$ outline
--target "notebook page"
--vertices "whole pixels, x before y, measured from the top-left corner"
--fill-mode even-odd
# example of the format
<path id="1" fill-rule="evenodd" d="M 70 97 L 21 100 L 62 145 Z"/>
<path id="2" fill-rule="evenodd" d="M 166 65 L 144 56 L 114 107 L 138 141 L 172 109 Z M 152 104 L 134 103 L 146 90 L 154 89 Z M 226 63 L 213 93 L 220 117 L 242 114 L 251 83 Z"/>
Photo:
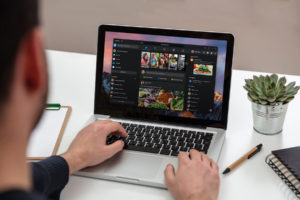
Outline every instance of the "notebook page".
<path id="1" fill-rule="evenodd" d="M 35 129 L 34 130 L 29 141 L 28 147 L 27 150 L 27 157 L 46 157 L 51 156 L 58 138 L 59 136 L 60 131 L 63 125 L 68 109 L 69 108 L 62 108 L 59 110 L 45 110 L 45 111 L 39 123 Z"/>

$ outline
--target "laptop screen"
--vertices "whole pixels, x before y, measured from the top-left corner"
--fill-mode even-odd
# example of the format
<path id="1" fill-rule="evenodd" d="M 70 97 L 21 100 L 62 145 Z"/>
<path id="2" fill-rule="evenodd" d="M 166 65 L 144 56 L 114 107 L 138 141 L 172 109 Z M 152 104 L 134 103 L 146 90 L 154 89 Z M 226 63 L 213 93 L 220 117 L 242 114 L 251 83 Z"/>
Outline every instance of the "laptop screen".
<path id="1" fill-rule="evenodd" d="M 228 44 L 228 38 L 216 37 L 216 39 L 195 37 L 170 36 L 163 34 L 148 34 L 141 31 L 142 33 L 105 30 L 102 34 L 99 45 L 102 49 L 103 60 L 97 60 L 101 62 L 101 72 L 96 72 L 102 74 L 101 81 L 101 96 L 95 99 L 95 113 L 105 111 L 105 114 L 112 114 L 136 117 L 138 112 L 140 118 L 148 118 L 148 117 L 157 119 L 163 117 L 175 117 L 179 120 L 191 119 L 194 120 L 205 120 L 217 122 L 224 120 L 223 103 L 226 63 Z M 97 108 L 97 101 L 101 101 L 100 109 Z M 98 57 L 100 56 L 98 48 Z M 231 62 L 229 68 L 231 71 Z M 225 90 L 229 93 L 229 89 Z"/>

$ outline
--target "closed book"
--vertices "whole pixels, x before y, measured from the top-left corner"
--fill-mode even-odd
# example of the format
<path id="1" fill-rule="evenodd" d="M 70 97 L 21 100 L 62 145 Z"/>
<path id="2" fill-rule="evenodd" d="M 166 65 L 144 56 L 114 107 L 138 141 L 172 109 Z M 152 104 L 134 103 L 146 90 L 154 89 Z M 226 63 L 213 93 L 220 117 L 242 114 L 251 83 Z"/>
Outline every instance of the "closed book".
<path id="1" fill-rule="evenodd" d="M 299 199 L 300 197 L 300 147 L 292 147 L 294 148 L 290 148 L 272 151 L 272 153 L 266 157 L 266 162 L 277 174 L 288 186 L 296 195 Z"/>

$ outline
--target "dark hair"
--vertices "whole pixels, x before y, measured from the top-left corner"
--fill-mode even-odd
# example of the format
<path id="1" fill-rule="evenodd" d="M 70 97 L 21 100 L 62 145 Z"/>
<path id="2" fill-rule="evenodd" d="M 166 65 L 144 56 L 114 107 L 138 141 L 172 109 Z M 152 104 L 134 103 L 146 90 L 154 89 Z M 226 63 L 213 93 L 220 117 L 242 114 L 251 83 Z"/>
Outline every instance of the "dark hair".
<path id="1" fill-rule="evenodd" d="M 148 54 L 146 53 L 143 54 L 143 58 L 144 60 L 146 56 L 148 56 Z M 148 58 L 148 59 L 149 59 L 150 58 Z"/>
<path id="2" fill-rule="evenodd" d="M 6 101 L 9 95 L 12 82 L 16 57 L 21 43 L 25 36 L 36 27 L 39 25 L 38 8 L 38 0 L 0 0 L 0 107 Z"/>

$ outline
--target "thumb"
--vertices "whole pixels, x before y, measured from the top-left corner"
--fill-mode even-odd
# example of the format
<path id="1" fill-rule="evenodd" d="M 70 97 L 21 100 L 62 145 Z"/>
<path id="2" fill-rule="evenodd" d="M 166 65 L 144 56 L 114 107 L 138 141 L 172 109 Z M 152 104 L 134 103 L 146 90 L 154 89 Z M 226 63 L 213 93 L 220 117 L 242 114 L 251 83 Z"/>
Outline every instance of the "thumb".
<path id="1" fill-rule="evenodd" d="M 109 145 L 107 145 L 106 149 L 108 158 L 112 157 L 114 155 L 122 150 L 124 146 L 124 142 L 122 140 L 118 140 L 113 143 Z"/>
<path id="2" fill-rule="evenodd" d="M 170 164 L 168 164 L 164 172 L 165 176 L 165 179 L 167 187 L 171 187 L 169 186 L 172 185 L 175 179 L 175 175 L 174 166 Z"/>

